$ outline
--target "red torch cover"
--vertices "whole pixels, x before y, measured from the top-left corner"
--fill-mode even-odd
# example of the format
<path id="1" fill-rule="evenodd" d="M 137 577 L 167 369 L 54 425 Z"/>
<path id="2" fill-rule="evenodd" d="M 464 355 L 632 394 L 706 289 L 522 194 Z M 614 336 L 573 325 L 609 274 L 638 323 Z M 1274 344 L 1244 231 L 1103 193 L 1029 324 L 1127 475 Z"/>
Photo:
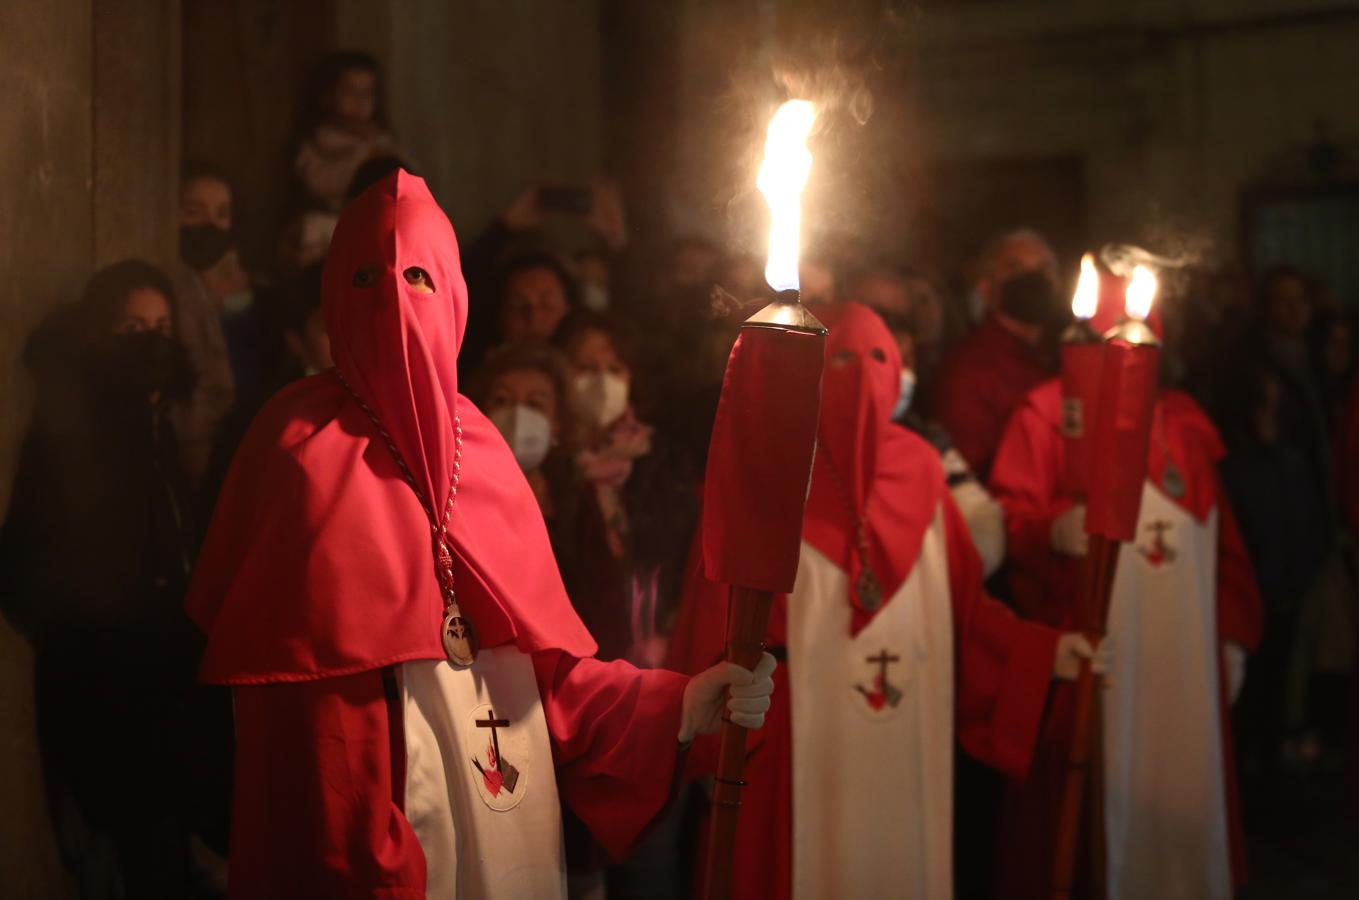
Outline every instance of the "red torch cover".
<path id="1" fill-rule="evenodd" d="M 800 551 L 803 515 L 812 465 L 820 402 L 820 383 L 824 357 L 825 335 L 777 328 L 745 326 L 730 353 L 711 438 L 705 479 L 702 527 L 705 573 L 711 581 L 777 593 L 789 593 L 794 585 Z"/>
<path id="2" fill-rule="evenodd" d="M 1134 538 L 1147 465 L 1153 410 L 1158 384 L 1159 348 L 1149 345 L 1135 345 L 1116 339 L 1107 343 L 1104 351 L 1087 512 L 1087 532 L 1127 543 Z"/>
<path id="3" fill-rule="evenodd" d="M 1065 343 L 1061 349 L 1062 431 L 1066 447 L 1065 487 L 1068 493 L 1079 496 L 1088 496 L 1094 453 L 1094 444 L 1104 347 L 1103 341 Z"/>

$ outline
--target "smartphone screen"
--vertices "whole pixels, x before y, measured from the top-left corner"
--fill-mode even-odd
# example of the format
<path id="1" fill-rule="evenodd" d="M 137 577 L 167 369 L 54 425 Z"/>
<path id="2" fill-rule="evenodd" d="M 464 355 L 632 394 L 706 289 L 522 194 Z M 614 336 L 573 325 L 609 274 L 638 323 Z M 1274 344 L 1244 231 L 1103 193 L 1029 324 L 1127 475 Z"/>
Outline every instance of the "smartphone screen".
<path id="1" fill-rule="evenodd" d="M 539 206 L 545 210 L 584 214 L 590 212 L 592 204 L 592 193 L 588 188 L 572 187 L 544 187 L 539 189 L 538 200 Z"/>

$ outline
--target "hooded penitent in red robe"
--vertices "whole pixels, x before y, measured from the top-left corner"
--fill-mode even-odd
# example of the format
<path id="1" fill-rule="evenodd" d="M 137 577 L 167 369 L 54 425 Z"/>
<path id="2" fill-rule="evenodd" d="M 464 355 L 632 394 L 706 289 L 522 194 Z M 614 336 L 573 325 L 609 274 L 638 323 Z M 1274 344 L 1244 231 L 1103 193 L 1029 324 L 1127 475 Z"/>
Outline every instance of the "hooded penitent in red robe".
<path id="1" fill-rule="evenodd" d="M 1074 607 L 1076 561 L 1051 549 L 1052 524 L 1074 501 L 1062 488 L 1066 449 L 1061 432 L 1061 385 L 1055 379 L 1034 390 L 1011 419 L 992 469 L 991 488 L 1006 510 L 1012 594 L 1017 609 L 1028 618 L 1064 629 L 1077 625 Z M 1216 584 L 1215 646 L 1231 642 L 1249 650 L 1258 643 L 1262 610 L 1253 571 L 1215 468 L 1224 451 L 1214 427 L 1192 399 L 1181 392 L 1166 390 L 1157 398 L 1149 454 L 1147 494 L 1204 528 L 1216 517 L 1216 559 L 1201 561 Z M 1002 896 L 1020 898 L 1049 897 L 1054 855 L 1053 846 L 1065 755 L 1069 746 L 1074 694 L 1069 686 L 1058 685 L 1029 778 L 1011 785 L 1004 818 L 1001 873 Z M 1244 850 L 1235 786 L 1226 686 L 1219 658 L 1217 682 L 1221 759 L 1208 765 L 1212 774 L 1223 773 L 1231 878 L 1238 882 L 1244 877 Z M 1150 533 L 1146 498 L 1137 542 L 1123 548 L 1118 567 L 1161 567 L 1160 553 L 1177 566 L 1191 561 L 1173 558 L 1190 544 L 1187 535 L 1172 534 L 1164 541 Z M 1177 654 L 1187 648 L 1168 643 L 1158 648 L 1161 668 L 1184 679 L 1185 690 L 1205 677 Z M 1130 599 L 1134 605 L 1165 605 L 1170 598 L 1145 590 Z M 1117 672 L 1112 690 L 1136 691 L 1137 675 Z M 1133 648 L 1120 646 L 1111 606 L 1115 664 L 1132 655 Z M 1195 759 L 1192 737 L 1181 734 L 1182 762 Z M 1136 798 L 1110 796 L 1106 803 L 1134 803 Z"/>
<path id="2" fill-rule="evenodd" d="M 751 738 L 737 845 L 734 896 L 743 900 L 842 896 L 931 897 L 950 895 L 953 734 L 972 754 L 1017 776 L 1026 770 L 1047 693 L 1058 632 L 1021 621 L 982 593 L 980 561 L 946 486 L 936 450 L 889 419 L 899 391 L 900 355 L 877 314 L 855 303 L 816 313 L 829 327 L 818 442 L 803 531 L 802 557 L 794 592 L 775 601 L 767 641 L 776 654 L 786 654 L 764 730 Z M 671 665 L 696 672 L 722 657 L 726 593 L 692 567 L 671 644 Z M 714 742 L 696 741 L 693 761 L 715 751 Z M 865 578 L 865 567 L 881 587 L 877 604 Z"/>
<path id="3" fill-rule="evenodd" d="M 419 498 L 431 498 L 441 514 L 461 466 L 447 534 L 459 607 L 478 632 L 483 655 L 516 651 L 529 660 L 548 734 L 559 793 L 607 847 L 620 852 L 664 804 L 675 767 L 683 677 L 593 660 L 595 644 L 573 611 L 555 566 L 538 505 L 498 430 L 457 390 L 456 363 L 468 309 L 453 229 L 421 179 L 399 170 L 354 200 L 341 217 L 325 266 L 322 302 L 338 371 L 301 380 L 274 397 L 258 415 L 233 462 L 186 603 L 209 638 L 201 676 L 236 688 L 237 762 L 230 868 L 232 897 L 425 897 L 427 860 L 406 812 L 407 745 L 397 687 L 410 667 L 445 658 L 441 628 L 444 606 L 436 571 L 431 525 Z M 387 442 L 344 383 L 371 409 L 409 470 L 413 491 Z M 434 293 L 413 289 L 422 269 Z"/>

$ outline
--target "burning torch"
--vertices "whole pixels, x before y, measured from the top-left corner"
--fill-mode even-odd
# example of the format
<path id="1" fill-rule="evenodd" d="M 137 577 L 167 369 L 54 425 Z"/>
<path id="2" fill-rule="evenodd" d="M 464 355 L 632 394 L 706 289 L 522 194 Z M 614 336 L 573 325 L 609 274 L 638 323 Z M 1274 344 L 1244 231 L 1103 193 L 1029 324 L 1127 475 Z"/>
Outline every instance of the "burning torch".
<path id="1" fill-rule="evenodd" d="M 790 99 L 772 117 L 756 184 L 769 205 L 771 219 L 766 279 L 776 294 L 774 301 L 745 321 L 729 357 L 711 439 L 704 491 L 702 546 L 706 577 L 729 586 L 726 659 L 753 670 L 763 650 L 773 596 L 793 590 L 800 552 L 803 512 L 810 479 L 818 417 L 826 328 L 800 303 L 798 272 L 801 194 L 813 159 L 805 144 L 817 114 L 811 102 Z M 702 896 L 707 900 L 724 900 L 729 896 L 746 751 L 746 730 L 728 720 L 722 723 Z"/>
<path id="2" fill-rule="evenodd" d="M 1062 351 L 1062 429 L 1066 444 L 1066 483 L 1077 502 L 1087 502 L 1088 553 L 1079 564 L 1075 600 L 1079 626 L 1094 645 L 1104 638 L 1111 590 L 1121 544 L 1134 538 L 1147 469 L 1148 450 L 1158 379 L 1160 342 L 1146 322 L 1158 286 L 1155 274 L 1146 266 L 1136 265 L 1125 287 L 1124 319 L 1100 338 L 1089 323 L 1097 311 L 1101 291 L 1108 286 L 1122 286 L 1122 279 L 1103 280 L 1088 253 L 1084 259 L 1072 307 L 1077 320 L 1064 336 Z M 1070 897 L 1074 889 L 1076 853 L 1083 809 L 1088 810 L 1092 849 L 1097 857 L 1103 846 L 1099 798 L 1100 779 L 1088 777 L 1100 751 L 1097 684 L 1088 661 L 1082 661 L 1076 687 L 1075 711 L 1059 815 L 1053 885 L 1054 900 Z M 1087 782 L 1094 782 L 1087 806 Z"/>

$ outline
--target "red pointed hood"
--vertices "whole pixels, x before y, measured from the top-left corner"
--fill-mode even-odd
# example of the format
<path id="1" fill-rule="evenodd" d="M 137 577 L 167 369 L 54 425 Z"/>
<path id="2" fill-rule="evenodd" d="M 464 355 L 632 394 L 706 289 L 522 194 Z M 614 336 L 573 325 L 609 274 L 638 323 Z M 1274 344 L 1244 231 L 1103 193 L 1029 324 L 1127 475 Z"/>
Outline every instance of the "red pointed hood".
<path id="1" fill-rule="evenodd" d="M 853 590 L 863 566 L 857 548 L 856 521 L 863 520 L 870 564 L 883 589 L 883 601 L 889 599 L 909 576 L 945 486 L 937 452 L 919 437 L 890 421 L 900 388 L 901 357 L 885 323 L 870 308 L 854 302 L 815 310 L 828 329 L 818 444 L 804 526 L 804 538 L 849 575 L 856 632 L 877 612 L 866 609 Z"/>
<path id="2" fill-rule="evenodd" d="M 296 382 L 269 401 L 256 418 L 234 459 L 196 569 L 185 606 L 209 637 L 202 673 L 205 680 L 237 684 L 307 680 L 361 671 L 407 660 L 444 657 L 439 628 L 443 612 L 428 517 L 374 425 L 331 372 Z M 449 528 L 458 601 L 487 648 L 514 641 L 525 652 L 556 648 L 581 657 L 593 654 L 596 647 L 566 598 L 536 501 L 499 431 L 457 390 L 456 363 L 468 306 L 453 230 L 422 180 L 400 170 L 364 192 L 341 215 L 323 277 L 323 306 L 338 372 L 377 416 L 412 472 L 418 488 L 442 512 L 455 464 L 454 417 L 461 418 L 464 440 L 459 489 Z M 427 272 L 434 293 L 416 293 L 403 274 L 413 266 Z"/>
<path id="3" fill-rule="evenodd" d="M 458 394 L 456 363 L 469 308 L 454 230 L 422 180 L 400 169 L 357 198 L 346 210 L 334 233 L 323 274 L 323 307 L 336 368 L 374 411 L 395 442 L 425 496 L 440 515 L 449 490 L 454 458 L 453 416 Z M 432 294 L 417 293 L 403 274 L 414 267 L 426 271 L 435 290 Z"/>

